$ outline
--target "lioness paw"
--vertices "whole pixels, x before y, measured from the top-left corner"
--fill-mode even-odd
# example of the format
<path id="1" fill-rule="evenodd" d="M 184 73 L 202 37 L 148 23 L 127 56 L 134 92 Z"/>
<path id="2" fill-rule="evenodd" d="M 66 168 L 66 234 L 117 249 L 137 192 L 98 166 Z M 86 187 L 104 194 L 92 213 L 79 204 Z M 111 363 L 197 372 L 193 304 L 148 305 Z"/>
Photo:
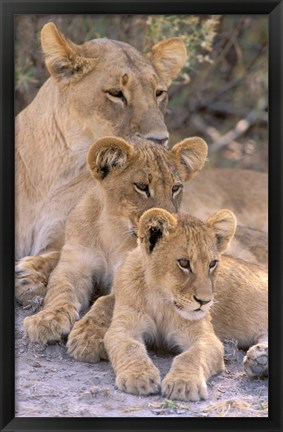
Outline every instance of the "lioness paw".
<path id="1" fill-rule="evenodd" d="M 70 331 L 72 325 L 77 318 L 78 320 L 78 314 L 76 310 L 65 307 L 66 308 L 46 309 L 41 311 L 35 315 L 24 318 L 24 329 L 27 335 L 32 342 L 37 342 L 43 344 L 50 342 L 59 341 L 61 337 L 67 335 Z"/>
<path id="2" fill-rule="evenodd" d="M 201 399 L 207 399 L 208 395 L 207 390 L 207 386 L 204 378 L 199 377 L 195 376 L 189 376 L 185 378 L 180 378 L 176 375 L 170 373 L 162 380 L 162 396 L 171 399 L 175 399 L 189 401 L 197 401 Z"/>
<path id="3" fill-rule="evenodd" d="M 122 391 L 133 394 L 147 396 L 145 395 L 155 394 L 159 392 L 161 383 L 160 376 L 158 369 L 154 367 L 143 370 L 138 364 L 133 371 L 129 367 L 128 371 L 121 373 L 117 374 L 116 381 L 116 386 Z"/>
<path id="4" fill-rule="evenodd" d="M 16 298 L 18 302 L 24 306 L 32 305 L 32 300 L 37 296 L 44 298 L 46 293 L 47 287 L 47 279 L 45 275 L 41 270 L 39 257 L 25 257 L 16 264 L 15 269 L 15 288 Z"/>
<path id="5" fill-rule="evenodd" d="M 74 327 L 69 335 L 67 345 L 69 355 L 79 361 L 92 362 L 98 362 L 102 359 L 109 359 L 105 350 L 103 340 L 106 330 L 104 327 L 100 328 L 94 323 L 90 320 L 86 318 L 82 318 L 82 319 L 75 323 Z"/>
<path id="6" fill-rule="evenodd" d="M 260 343 L 253 346 L 247 351 L 246 355 L 243 360 L 244 368 L 247 374 L 251 377 L 261 377 L 268 376 L 268 345 L 265 343 Z"/>

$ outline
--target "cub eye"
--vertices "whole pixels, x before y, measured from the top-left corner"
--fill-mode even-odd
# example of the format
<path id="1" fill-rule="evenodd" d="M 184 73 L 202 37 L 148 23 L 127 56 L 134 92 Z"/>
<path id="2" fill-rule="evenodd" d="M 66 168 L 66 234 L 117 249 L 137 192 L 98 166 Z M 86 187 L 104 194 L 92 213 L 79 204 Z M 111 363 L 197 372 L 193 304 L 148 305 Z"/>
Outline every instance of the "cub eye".
<path id="1" fill-rule="evenodd" d="M 121 101 L 126 105 L 127 105 L 127 101 L 122 91 L 120 90 L 113 89 L 106 91 L 106 94 L 116 99 Z"/>
<path id="2" fill-rule="evenodd" d="M 210 262 L 209 267 L 210 270 L 213 270 L 216 266 L 218 262 L 217 260 L 214 260 Z"/>
<path id="3" fill-rule="evenodd" d="M 178 264 L 181 269 L 189 271 L 193 271 L 191 270 L 190 261 L 188 259 L 184 258 L 178 260 Z"/>
<path id="4" fill-rule="evenodd" d="M 159 97 L 167 93 L 165 92 L 167 91 L 161 90 L 156 90 L 156 94 L 155 92 L 157 98 L 158 97 Z"/>
<path id="5" fill-rule="evenodd" d="M 172 192 L 173 196 L 175 196 L 179 194 L 183 188 L 183 185 L 181 184 L 177 184 L 172 187 Z"/>
<path id="6" fill-rule="evenodd" d="M 136 190 L 140 193 L 144 193 L 148 196 L 146 197 L 150 197 L 150 195 L 149 186 L 147 184 L 141 183 L 134 183 L 134 186 Z"/>

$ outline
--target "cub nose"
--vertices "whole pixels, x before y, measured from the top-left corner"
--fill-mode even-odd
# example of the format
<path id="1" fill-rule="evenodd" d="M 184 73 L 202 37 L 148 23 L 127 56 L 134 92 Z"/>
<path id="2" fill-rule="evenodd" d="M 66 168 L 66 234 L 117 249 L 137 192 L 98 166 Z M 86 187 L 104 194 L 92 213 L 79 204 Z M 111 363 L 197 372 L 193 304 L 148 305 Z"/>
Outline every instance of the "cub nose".
<path id="1" fill-rule="evenodd" d="M 198 298 L 194 295 L 193 297 L 195 301 L 197 301 L 201 306 L 206 304 L 210 302 L 212 300 L 202 300 Z"/>

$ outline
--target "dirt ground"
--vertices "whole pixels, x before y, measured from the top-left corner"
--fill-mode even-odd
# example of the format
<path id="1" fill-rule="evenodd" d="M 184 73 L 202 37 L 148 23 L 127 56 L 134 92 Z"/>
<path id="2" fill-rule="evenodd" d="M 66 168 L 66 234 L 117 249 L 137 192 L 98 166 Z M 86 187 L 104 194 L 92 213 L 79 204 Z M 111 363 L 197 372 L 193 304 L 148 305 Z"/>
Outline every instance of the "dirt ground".
<path id="1" fill-rule="evenodd" d="M 243 351 L 239 350 L 234 340 L 225 342 L 225 354 L 226 370 L 222 373 L 211 378 L 208 383 L 209 397 L 207 401 L 193 402 L 182 402 L 166 400 L 159 395 L 144 397 L 135 396 L 121 392 L 115 388 L 115 376 L 109 362 L 105 361 L 95 364 L 78 362 L 68 356 L 64 343 L 44 346 L 28 342 L 23 330 L 23 318 L 33 313 L 31 309 L 27 310 L 17 307 L 16 313 L 15 345 L 16 352 L 15 357 L 16 417 L 219 417 L 268 417 L 268 379 L 251 379 L 246 376 L 242 368 Z M 168 372 L 172 361 L 172 355 L 161 353 L 150 352 L 151 357 L 163 376 Z"/>

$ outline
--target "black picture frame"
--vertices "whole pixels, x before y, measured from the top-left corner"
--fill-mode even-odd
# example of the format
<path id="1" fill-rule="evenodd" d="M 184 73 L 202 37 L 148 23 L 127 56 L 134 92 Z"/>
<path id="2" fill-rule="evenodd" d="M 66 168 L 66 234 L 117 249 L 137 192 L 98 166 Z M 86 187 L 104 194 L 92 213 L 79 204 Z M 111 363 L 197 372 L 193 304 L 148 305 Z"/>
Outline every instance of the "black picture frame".
<path id="1" fill-rule="evenodd" d="M 282 79 L 283 75 L 283 41 L 282 37 L 283 15 L 283 5 L 281 0 L 182 0 L 175 1 L 153 0 L 133 1 L 135 0 L 73 1 L 61 0 L 27 1 L 0 0 L 1 38 L 1 163 L 0 258 L 1 295 L 0 302 L 0 345 L 1 376 L 0 411 L 1 431 L 84 431 L 89 430 L 122 431 L 133 430 L 137 431 L 174 430 L 206 431 L 211 430 L 240 431 L 266 430 L 275 432 L 282 430 L 283 395 L 282 360 L 283 343 L 282 320 L 283 312 L 282 303 L 282 264 L 283 260 L 282 245 L 282 156 L 283 152 L 282 131 L 283 117 L 282 113 L 283 91 Z M 269 21 L 269 202 L 269 274 L 270 299 L 269 304 L 270 330 L 270 343 L 269 414 L 268 418 L 40 418 L 14 418 L 14 395 L 15 391 L 14 376 L 14 187 L 14 18 L 15 14 L 40 14 L 46 14 L 189 14 L 267 14 Z"/>

